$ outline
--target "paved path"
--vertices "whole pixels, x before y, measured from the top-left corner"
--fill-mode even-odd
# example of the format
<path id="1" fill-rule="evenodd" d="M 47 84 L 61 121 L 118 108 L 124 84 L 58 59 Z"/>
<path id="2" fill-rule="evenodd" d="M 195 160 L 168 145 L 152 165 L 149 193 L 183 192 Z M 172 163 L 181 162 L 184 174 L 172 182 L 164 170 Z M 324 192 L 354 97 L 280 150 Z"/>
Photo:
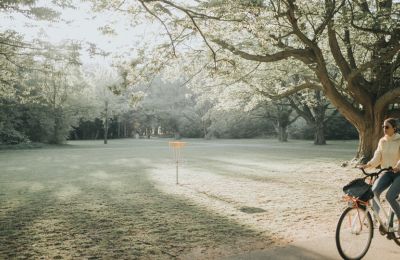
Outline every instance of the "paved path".
<path id="1" fill-rule="evenodd" d="M 259 260 L 263 259 L 291 260 L 299 259 L 306 260 L 337 259 L 341 259 L 336 248 L 334 237 L 326 237 L 315 240 L 296 242 L 283 247 L 279 247 L 266 250 L 254 251 L 238 255 L 227 257 L 226 260 Z M 367 254 L 363 259 L 366 260 L 374 260 L 378 259 L 383 260 L 400 260 L 400 247 L 393 242 L 388 240 L 384 237 L 375 232 L 370 248 Z"/>

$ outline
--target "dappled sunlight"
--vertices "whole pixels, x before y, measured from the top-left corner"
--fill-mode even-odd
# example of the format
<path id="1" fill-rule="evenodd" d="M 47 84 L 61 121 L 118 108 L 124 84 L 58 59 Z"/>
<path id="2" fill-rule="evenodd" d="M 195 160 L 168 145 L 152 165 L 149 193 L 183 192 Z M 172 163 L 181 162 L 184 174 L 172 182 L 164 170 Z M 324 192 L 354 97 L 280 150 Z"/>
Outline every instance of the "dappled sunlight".
<path id="1" fill-rule="evenodd" d="M 189 199 L 155 188 L 155 183 L 149 179 L 152 170 L 158 170 L 161 174 L 174 175 L 175 167 L 165 142 L 148 142 L 135 140 L 130 143 L 115 144 L 113 149 L 103 146 L 92 149 L 88 141 L 88 148 L 70 149 L 41 149 L 39 157 L 46 161 L 37 160 L 35 152 L 24 158 L 31 162 L 30 168 L 19 172 L 8 170 L 2 177 L 4 182 L 0 182 L 0 257 L 11 258 L 19 257 L 32 258 L 88 258 L 101 257 L 113 259 L 140 258 L 150 257 L 156 259 L 184 258 L 202 251 L 202 255 L 214 257 L 256 249 L 262 249 L 272 245 L 288 242 L 281 237 L 268 232 L 260 232 L 248 225 Z M 246 200 L 241 201 L 229 194 L 228 189 L 222 192 L 203 189 L 203 193 L 235 202 L 234 210 L 248 212 L 258 212 L 257 203 L 240 208 Z M 189 159 L 183 166 L 183 174 L 197 156 L 189 151 L 185 155 Z M 13 154 L 6 167 L 13 167 L 20 162 L 19 154 Z M 218 183 L 222 183 L 225 176 L 219 175 Z M 47 160 L 50 156 L 57 159 L 53 162 Z M 176 186 L 172 177 L 173 184 L 168 184 L 171 188 Z M 123 153 L 127 153 L 123 158 L 119 155 Z M 186 182 L 185 176 L 182 180 Z"/>
<path id="2" fill-rule="evenodd" d="M 217 169 L 218 174 L 222 174 L 224 173 L 227 175 L 249 176 L 251 175 L 255 176 L 264 175 L 263 172 L 273 173 L 285 171 L 293 171 L 295 167 L 292 163 L 284 165 L 282 163 L 274 162 L 270 161 L 266 159 L 264 162 L 259 160 L 250 160 L 238 159 L 238 160 L 227 157 L 223 157 L 209 158 L 204 157 L 202 161 L 194 163 L 193 166 L 196 166 L 200 168 L 204 168 L 205 163 L 209 165 L 213 169 Z"/>
<path id="3" fill-rule="evenodd" d="M 16 182 L 12 182 L 10 189 L 17 190 L 20 192 L 18 193 L 32 192 L 36 192 L 41 191 L 45 188 L 45 184 L 41 182 L 35 181 L 14 181 Z"/>
<path id="4" fill-rule="evenodd" d="M 8 214 L 21 206 L 25 204 L 24 203 L 21 198 L 6 198 L 3 196 L 4 197 L 0 197 L 0 220 Z"/>
<path id="5" fill-rule="evenodd" d="M 136 167 L 142 165 L 150 165 L 151 163 L 151 159 L 145 158 L 123 158 L 114 160 L 109 164 L 113 165 L 131 167 Z"/>
<path id="6" fill-rule="evenodd" d="M 68 165 L 69 168 L 75 170 L 79 170 L 81 167 L 78 165 Z"/>
<path id="7" fill-rule="evenodd" d="M 65 186 L 61 186 L 55 193 L 56 198 L 57 198 L 60 200 L 70 200 L 82 193 L 81 189 L 73 185 L 63 185 Z"/>
<path id="8" fill-rule="evenodd" d="M 89 174 L 89 176 L 97 179 L 104 180 L 108 180 L 114 177 L 110 174 L 102 170 L 98 170 L 98 171 L 93 172 Z"/>
<path id="9" fill-rule="evenodd" d="M 298 164 L 297 170 L 288 171 L 284 163 L 271 162 L 276 165 L 275 171 L 271 172 L 262 167 L 258 168 L 250 167 L 247 171 L 243 164 L 249 164 L 253 161 L 246 160 L 237 165 L 233 160 L 216 157 L 220 160 L 208 160 L 202 167 L 197 162 L 195 168 L 188 164 L 181 168 L 179 174 L 179 185 L 175 185 L 175 170 L 171 167 L 167 172 L 162 165 L 152 171 L 151 176 L 161 191 L 187 198 L 194 203 L 238 222 L 249 226 L 253 229 L 264 234 L 270 234 L 280 238 L 284 238 L 288 241 L 309 239 L 320 236 L 327 236 L 333 234 L 337 218 L 331 217 L 340 214 L 341 206 L 341 191 L 338 187 L 358 174 L 356 170 L 342 168 L 335 164 L 327 162 L 312 165 Z M 293 223 L 296 223 L 296 228 L 292 229 Z"/>
<path id="10" fill-rule="evenodd" d="M 30 185 L 29 190 L 29 191 L 33 192 L 37 192 L 42 191 L 45 187 L 42 183 L 36 182 L 34 182 Z"/>
<path id="11" fill-rule="evenodd" d="M 161 169 L 153 170 L 151 176 L 156 182 L 158 187 L 161 191 L 185 197 L 197 204 L 208 209 L 231 218 L 243 224 L 249 225 L 256 230 L 271 234 L 268 220 L 265 224 L 262 228 L 259 221 L 263 218 L 272 218 L 273 211 L 279 209 L 279 207 L 284 207 L 284 198 L 269 196 L 273 199 L 268 199 L 267 191 L 274 188 L 274 184 L 262 183 L 243 178 L 237 179 L 232 179 L 205 171 L 192 170 L 185 168 L 181 170 L 179 185 L 175 185 L 175 176 L 173 170 L 168 174 Z M 266 211 L 261 215 L 257 213 L 258 217 L 244 213 L 240 209 L 245 206 L 262 208 Z"/>
<path id="12" fill-rule="evenodd" d="M 123 189 L 124 188 L 126 188 L 125 184 L 121 181 L 112 181 L 110 182 L 109 183 L 109 188 L 112 190 L 117 190 L 119 191 Z"/>
<path id="13" fill-rule="evenodd" d="M 12 166 L 10 167 L 6 167 L 2 169 L 5 171 L 23 171 L 27 170 L 27 167 L 21 166 Z"/>

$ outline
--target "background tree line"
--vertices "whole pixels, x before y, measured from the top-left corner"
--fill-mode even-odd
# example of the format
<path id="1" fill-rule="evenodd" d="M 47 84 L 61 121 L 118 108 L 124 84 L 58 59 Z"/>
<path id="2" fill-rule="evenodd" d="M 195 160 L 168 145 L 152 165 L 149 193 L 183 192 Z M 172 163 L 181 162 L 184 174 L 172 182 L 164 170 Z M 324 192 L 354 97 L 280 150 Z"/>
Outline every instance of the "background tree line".
<path id="1" fill-rule="evenodd" d="M 2 142 L 19 142 L 25 140 L 59 143 L 68 138 L 103 137 L 106 144 L 108 137 L 140 135 L 223 137 L 262 136 L 273 132 L 282 141 L 286 141 L 289 135 L 307 137 L 311 131 L 290 129 L 295 126 L 301 129 L 312 129 L 314 144 L 324 144 L 330 130 L 335 127 L 331 122 L 341 125 L 340 114 L 354 126 L 344 125 L 346 139 L 356 128 L 360 141 L 357 157 L 362 160 L 370 157 L 382 132 L 380 125 L 384 117 L 399 115 L 399 55 L 400 45 L 399 30 L 400 4 L 395 1 L 336 1 L 328 0 L 313 2 L 303 0 L 245 1 L 217 0 L 185 3 L 178 1 L 118 1 L 92 0 L 93 10 L 123 12 L 143 23 L 150 21 L 160 23 L 165 33 L 160 36 L 156 44 L 137 46 L 136 59 L 126 60 L 120 59 L 114 63 L 116 69 L 82 67 L 78 56 L 82 46 L 71 41 L 55 46 L 37 39 L 28 43 L 17 31 L 3 30 L 0 36 L 1 83 L 0 87 L 1 113 L 0 129 Z M 57 12 L 46 7 L 36 7 L 36 1 L 0 1 L 0 11 L 4 13 L 22 13 L 33 19 L 56 19 Z M 66 8 L 73 2 L 53 1 L 54 5 Z M 83 130 L 85 124 L 97 130 Z M 161 87 L 169 92 L 155 91 Z M 178 85 L 182 88 L 175 89 L 169 85 Z M 161 102 L 157 95 L 164 97 Z"/>
<path id="2" fill-rule="evenodd" d="M 122 113 L 110 118 L 109 138 L 115 138 L 138 137 L 142 138 L 159 137 L 215 138 L 249 138 L 260 137 L 277 138 L 282 141 L 287 141 L 287 138 L 308 139 L 312 141 L 315 137 L 315 126 L 307 123 L 306 119 L 300 118 L 289 102 L 280 104 L 266 103 L 264 107 L 257 107 L 250 111 L 244 111 L 244 107 L 237 107 L 233 109 L 222 109 L 217 101 L 213 104 L 208 100 L 203 102 L 201 96 L 195 94 L 191 89 L 182 85 L 182 81 L 172 82 L 164 82 L 159 78 L 150 86 L 142 87 L 140 102 L 135 106 Z M 357 139 L 357 132 L 339 113 L 330 113 L 334 115 L 323 124 L 324 132 L 324 139 Z M 100 117 L 93 120 L 81 121 L 71 133 L 71 139 L 102 139 L 104 135 L 104 126 Z M 278 126 L 291 119 L 298 119 L 291 124 L 287 122 L 284 128 Z M 282 131 L 285 131 L 286 138 L 282 138 Z"/>

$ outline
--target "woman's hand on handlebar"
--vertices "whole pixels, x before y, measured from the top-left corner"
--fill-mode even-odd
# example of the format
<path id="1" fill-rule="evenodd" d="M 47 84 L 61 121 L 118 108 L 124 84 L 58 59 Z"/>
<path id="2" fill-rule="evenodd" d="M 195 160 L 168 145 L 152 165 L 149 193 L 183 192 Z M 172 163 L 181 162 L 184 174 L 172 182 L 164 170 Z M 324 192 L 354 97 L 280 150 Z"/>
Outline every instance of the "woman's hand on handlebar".
<path id="1" fill-rule="evenodd" d="M 364 169 L 371 167 L 371 165 L 367 164 L 361 164 L 357 166 L 357 168 Z"/>

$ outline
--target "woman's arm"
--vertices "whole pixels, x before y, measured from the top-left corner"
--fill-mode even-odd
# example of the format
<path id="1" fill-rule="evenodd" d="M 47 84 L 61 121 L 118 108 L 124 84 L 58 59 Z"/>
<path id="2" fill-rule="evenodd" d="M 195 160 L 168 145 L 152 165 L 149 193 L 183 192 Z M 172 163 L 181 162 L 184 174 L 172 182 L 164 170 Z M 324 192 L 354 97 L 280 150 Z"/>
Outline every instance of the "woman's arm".
<path id="1" fill-rule="evenodd" d="M 382 144 L 383 140 L 382 137 L 379 141 L 377 149 L 375 150 L 373 158 L 365 165 L 365 169 L 366 168 L 376 167 L 380 165 L 382 161 Z"/>
<path id="2" fill-rule="evenodd" d="M 398 153 L 398 157 L 399 159 L 395 166 L 393 167 L 393 171 L 396 172 L 400 172 L 400 144 L 399 146 Z"/>
<path id="3" fill-rule="evenodd" d="M 393 169 L 394 172 L 400 172 L 400 160 L 399 160 Z"/>

